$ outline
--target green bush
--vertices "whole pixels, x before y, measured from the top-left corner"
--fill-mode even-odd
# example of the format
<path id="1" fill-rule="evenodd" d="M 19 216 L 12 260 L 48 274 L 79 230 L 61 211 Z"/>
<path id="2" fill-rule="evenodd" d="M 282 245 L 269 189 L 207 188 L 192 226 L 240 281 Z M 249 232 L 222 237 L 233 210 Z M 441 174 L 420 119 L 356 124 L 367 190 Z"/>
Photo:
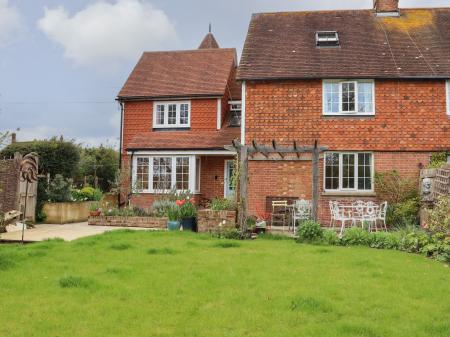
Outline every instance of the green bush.
<path id="1" fill-rule="evenodd" d="M 340 241 L 342 245 L 346 246 L 349 245 L 363 245 L 368 246 L 369 244 L 369 233 L 368 231 L 361 228 L 354 227 L 349 229 L 345 230 Z"/>
<path id="2" fill-rule="evenodd" d="M 446 152 L 434 153 L 431 157 L 430 166 L 429 164 L 428 168 L 439 168 L 443 166 L 443 165 L 447 163 L 447 157 L 450 156 L 450 151 L 448 151 Z"/>
<path id="3" fill-rule="evenodd" d="M 180 210 L 180 218 L 182 219 L 196 217 L 197 213 L 197 211 L 195 205 L 190 201 L 188 201 L 181 205 Z"/>
<path id="4" fill-rule="evenodd" d="M 398 236 L 393 233 L 381 232 L 376 232 L 374 233 L 370 233 L 368 239 L 368 243 L 369 247 L 373 248 L 382 249 L 398 249 L 400 244 L 400 240 Z"/>
<path id="5" fill-rule="evenodd" d="M 99 201 L 103 198 L 103 194 L 101 190 L 100 189 L 96 189 L 92 187 L 85 187 L 80 190 L 72 190 L 72 197 L 73 201 Z"/>
<path id="6" fill-rule="evenodd" d="M 297 241 L 300 242 L 315 243 L 321 241 L 324 235 L 324 230 L 319 223 L 317 223 L 313 221 L 304 221 L 300 226 L 298 230 L 299 239 L 298 237 Z"/>
<path id="7" fill-rule="evenodd" d="M 151 207 L 152 211 L 156 215 L 160 217 L 167 216 L 167 212 L 171 209 L 176 206 L 175 201 L 174 201 L 167 199 L 158 199 L 153 202 L 153 203 Z"/>
<path id="8" fill-rule="evenodd" d="M 433 209 L 429 210 L 429 215 L 427 223 L 429 231 L 434 235 L 441 239 L 443 239 L 450 236 L 450 197 L 440 197 L 435 204 Z"/>
<path id="9" fill-rule="evenodd" d="M 410 227 L 393 233 L 399 236 L 399 250 L 414 253 L 420 253 L 423 248 L 432 242 L 430 235 L 426 232 L 416 227 Z"/>
<path id="10" fill-rule="evenodd" d="M 67 202 L 72 200 L 71 190 L 72 184 L 72 179 L 66 179 L 58 173 L 50 183 L 48 189 L 47 195 L 48 197 L 48 201 L 53 202 Z"/>
<path id="11" fill-rule="evenodd" d="M 340 245 L 340 239 L 336 231 L 334 230 L 324 230 L 322 242 L 329 245 Z"/>
<path id="12" fill-rule="evenodd" d="M 419 198 L 413 198 L 400 202 L 400 203 L 388 205 L 388 209 L 386 219 L 387 223 L 395 226 L 396 227 L 400 227 L 415 226 L 419 225 L 420 217 L 419 219 L 420 203 Z"/>
<path id="13" fill-rule="evenodd" d="M 210 208 L 213 210 L 219 211 L 222 210 L 236 210 L 236 203 L 234 199 L 224 198 L 214 198 L 211 203 Z"/>

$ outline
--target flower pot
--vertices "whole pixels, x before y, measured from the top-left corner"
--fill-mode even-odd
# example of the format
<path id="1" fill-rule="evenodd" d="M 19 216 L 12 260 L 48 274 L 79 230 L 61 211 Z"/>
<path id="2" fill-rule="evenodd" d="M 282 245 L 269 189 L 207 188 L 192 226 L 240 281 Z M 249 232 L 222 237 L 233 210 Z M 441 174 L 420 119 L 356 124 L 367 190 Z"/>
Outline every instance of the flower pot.
<path id="1" fill-rule="evenodd" d="M 101 211 L 90 211 L 90 216 L 93 217 L 99 217 L 101 215 Z"/>
<path id="2" fill-rule="evenodd" d="M 180 222 L 178 221 L 168 221 L 167 223 L 167 227 L 169 231 L 179 231 L 180 229 Z"/>
<path id="3" fill-rule="evenodd" d="M 181 221 L 181 223 L 183 230 L 188 231 L 195 231 L 196 227 L 196 218 L 194 217 L 191 217 L 187 218 L 183 218 Z"/>

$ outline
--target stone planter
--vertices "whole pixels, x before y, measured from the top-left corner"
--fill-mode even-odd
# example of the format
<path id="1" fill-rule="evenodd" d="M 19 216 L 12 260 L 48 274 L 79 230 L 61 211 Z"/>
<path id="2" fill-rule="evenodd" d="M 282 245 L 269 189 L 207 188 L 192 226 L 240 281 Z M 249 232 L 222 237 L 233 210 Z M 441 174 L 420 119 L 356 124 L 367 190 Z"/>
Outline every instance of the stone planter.
<path id="1" fill-rule="evenodd" d="M 205 209 L 207 210 L 199 210 L 197 217 L 197 224 L 198 232 L 208 232 L 215 231 L 219 229 L 219 225 L 222 224 L 222 230 L 231 230 L 236 228 L 236 211 L 217 211 L 211 210 Z"/>
<path id="2" fill-rule="evenodd" d="M 136 227 L 158 229 L 166 229 L 168 218 L 148 217 L 135 217 L 113 216 L 100 216 L 98 217 L 89 217 L 88 222 L 89 225 L 100 226 L 126 227 Z"/>
<path id="3" fill-rule="evenodd" d="M 88 201 L 89 202 L 73 202 L 51 203 L 44 203 L 43 207 L 43 211 L 46 215 L 45 223 L 52 224 L 63 224 L 70 223 L 83 222 L 87 221 L 90 213 L 90 206 L 92 202 Z"/>

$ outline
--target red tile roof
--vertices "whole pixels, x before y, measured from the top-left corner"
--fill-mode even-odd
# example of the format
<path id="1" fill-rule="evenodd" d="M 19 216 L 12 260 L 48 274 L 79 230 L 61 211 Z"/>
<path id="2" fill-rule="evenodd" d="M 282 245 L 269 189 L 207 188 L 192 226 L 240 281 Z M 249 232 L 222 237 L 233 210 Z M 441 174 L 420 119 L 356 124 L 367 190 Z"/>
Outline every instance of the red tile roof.
<path id="1" fill-rule="evenodd" d="M 219 48 L 219 45 L 214 36 L 212 33 L 208 33 L 202 41 L 198 49 L 206 49 Z"/>
<path id="2" fill-rule="evenodd" d="M 373 10 L 320 11 L 312 12 L 294 12 L 255 14 L 252 18 L 242 55 L 237 78 L 241 80 L 264 79 L 324 78 L 411 78 L 418 77 L 441 78 L 450 77 L 450 8 L 400 9 L 401 17 L 377 17 Z M 315 38 L 316 31 L 338 31 L 340 40 L 340 47 L 317 48 Z"/>
<path id="3" fill-rule="evenodd" d="M 162 131 L 141 133 L 135 136 L 127 146 L 127 151 L 138 150 L 224 150 L 224 145 L 231 145 L 233 140 L 240 138 L 240 128 L 234 127 L 230 127 L 215 131 L 173 131 L 168 132 Z"/>
<path id="4" fill-rule="evenodd" d="M 118 99 L 137 98 L 148 98 L 200 96 L 222 96 L 225 92 L 228 79 L 232 70 L 236 65 L 236 49 L 199 49 L 197 50 L 158 52 L 145 52 L 132 72 L 118 95 Z"/>

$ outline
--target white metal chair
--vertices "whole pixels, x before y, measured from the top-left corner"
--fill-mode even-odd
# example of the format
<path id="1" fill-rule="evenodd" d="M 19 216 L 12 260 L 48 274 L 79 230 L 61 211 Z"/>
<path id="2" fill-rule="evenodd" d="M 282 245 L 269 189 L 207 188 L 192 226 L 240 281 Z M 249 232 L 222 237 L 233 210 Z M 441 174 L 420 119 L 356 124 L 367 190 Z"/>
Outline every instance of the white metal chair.
<path id="1" fill-rule="evenodd" d="M 386 220 L 387 210 L 388 204 L 385 200 L 380 206 L 377 217 L 377 221 L 381 221 L 385 231 L 387 231 Z"/>
<path id="2" fill-rule="evenodd" d="M 329 201 L 330 217 L 330 227 L 334 229 L 335 227 L 335 222 L 336 220 L 334 216 L 335 212 L 334 211 L 334 207 L 337 202 L 335 201 Z"/>
<path id="3" fill-rule="evenodd" d="M 367 205 L 364 201 L 360 200 L 358 200 L 352 204 L 352 217 L 354 221 L 354 225 L 356 226 L 356 223 L 359 222 L 361 223 L 361 227 L 365 226 L 364 225 L 363 221 L 364 219 L 365 212 Z"/>
<path id="4" fill-rule="evenodd" d="M 333 212 L 334 219 L 341 222 L 340 236 L 342 236 L 345 226 L 348 221 L 351 221 L 352 225 L 354 222 L 352 216 L 349 211 L 344 208 L 339 207 L 339 206 L 338 202 L 334 203 Z"/>
<path id="5" fill-rule="evenodd" d="M 375 227 L 375 231 L 378 231 L 377 220 L 378 214 L 378 210 L 377 206 L 374 202 L 370 201 L 367 201 L 365 211 L 363 217 L 363 223 L 365 222 L 369 224 L 369 228 L 368 229 L 370 233 L 372 231 L 373 227 Z"/>
<path id="6" fill-rule="evenodd" d="M 281 201 L 272 201 L 271 227 L 275 227 L 275 223 L 281 223 L 282 225 L 283 231 L 284 231 L 286 223 L 288 222 L 288 203 L 285 199 Z"/>
<path id="7" fill-rule="evenodd" d="M 294 204 L 292 219 L 293 228 L 294 236 L 296 232 L 296 222 L 299 221 L 305 221 L 311 219 L 311 215 L 312 205 L 311 201 L 302 199 L 300 200 L 296 200 Z"/>

